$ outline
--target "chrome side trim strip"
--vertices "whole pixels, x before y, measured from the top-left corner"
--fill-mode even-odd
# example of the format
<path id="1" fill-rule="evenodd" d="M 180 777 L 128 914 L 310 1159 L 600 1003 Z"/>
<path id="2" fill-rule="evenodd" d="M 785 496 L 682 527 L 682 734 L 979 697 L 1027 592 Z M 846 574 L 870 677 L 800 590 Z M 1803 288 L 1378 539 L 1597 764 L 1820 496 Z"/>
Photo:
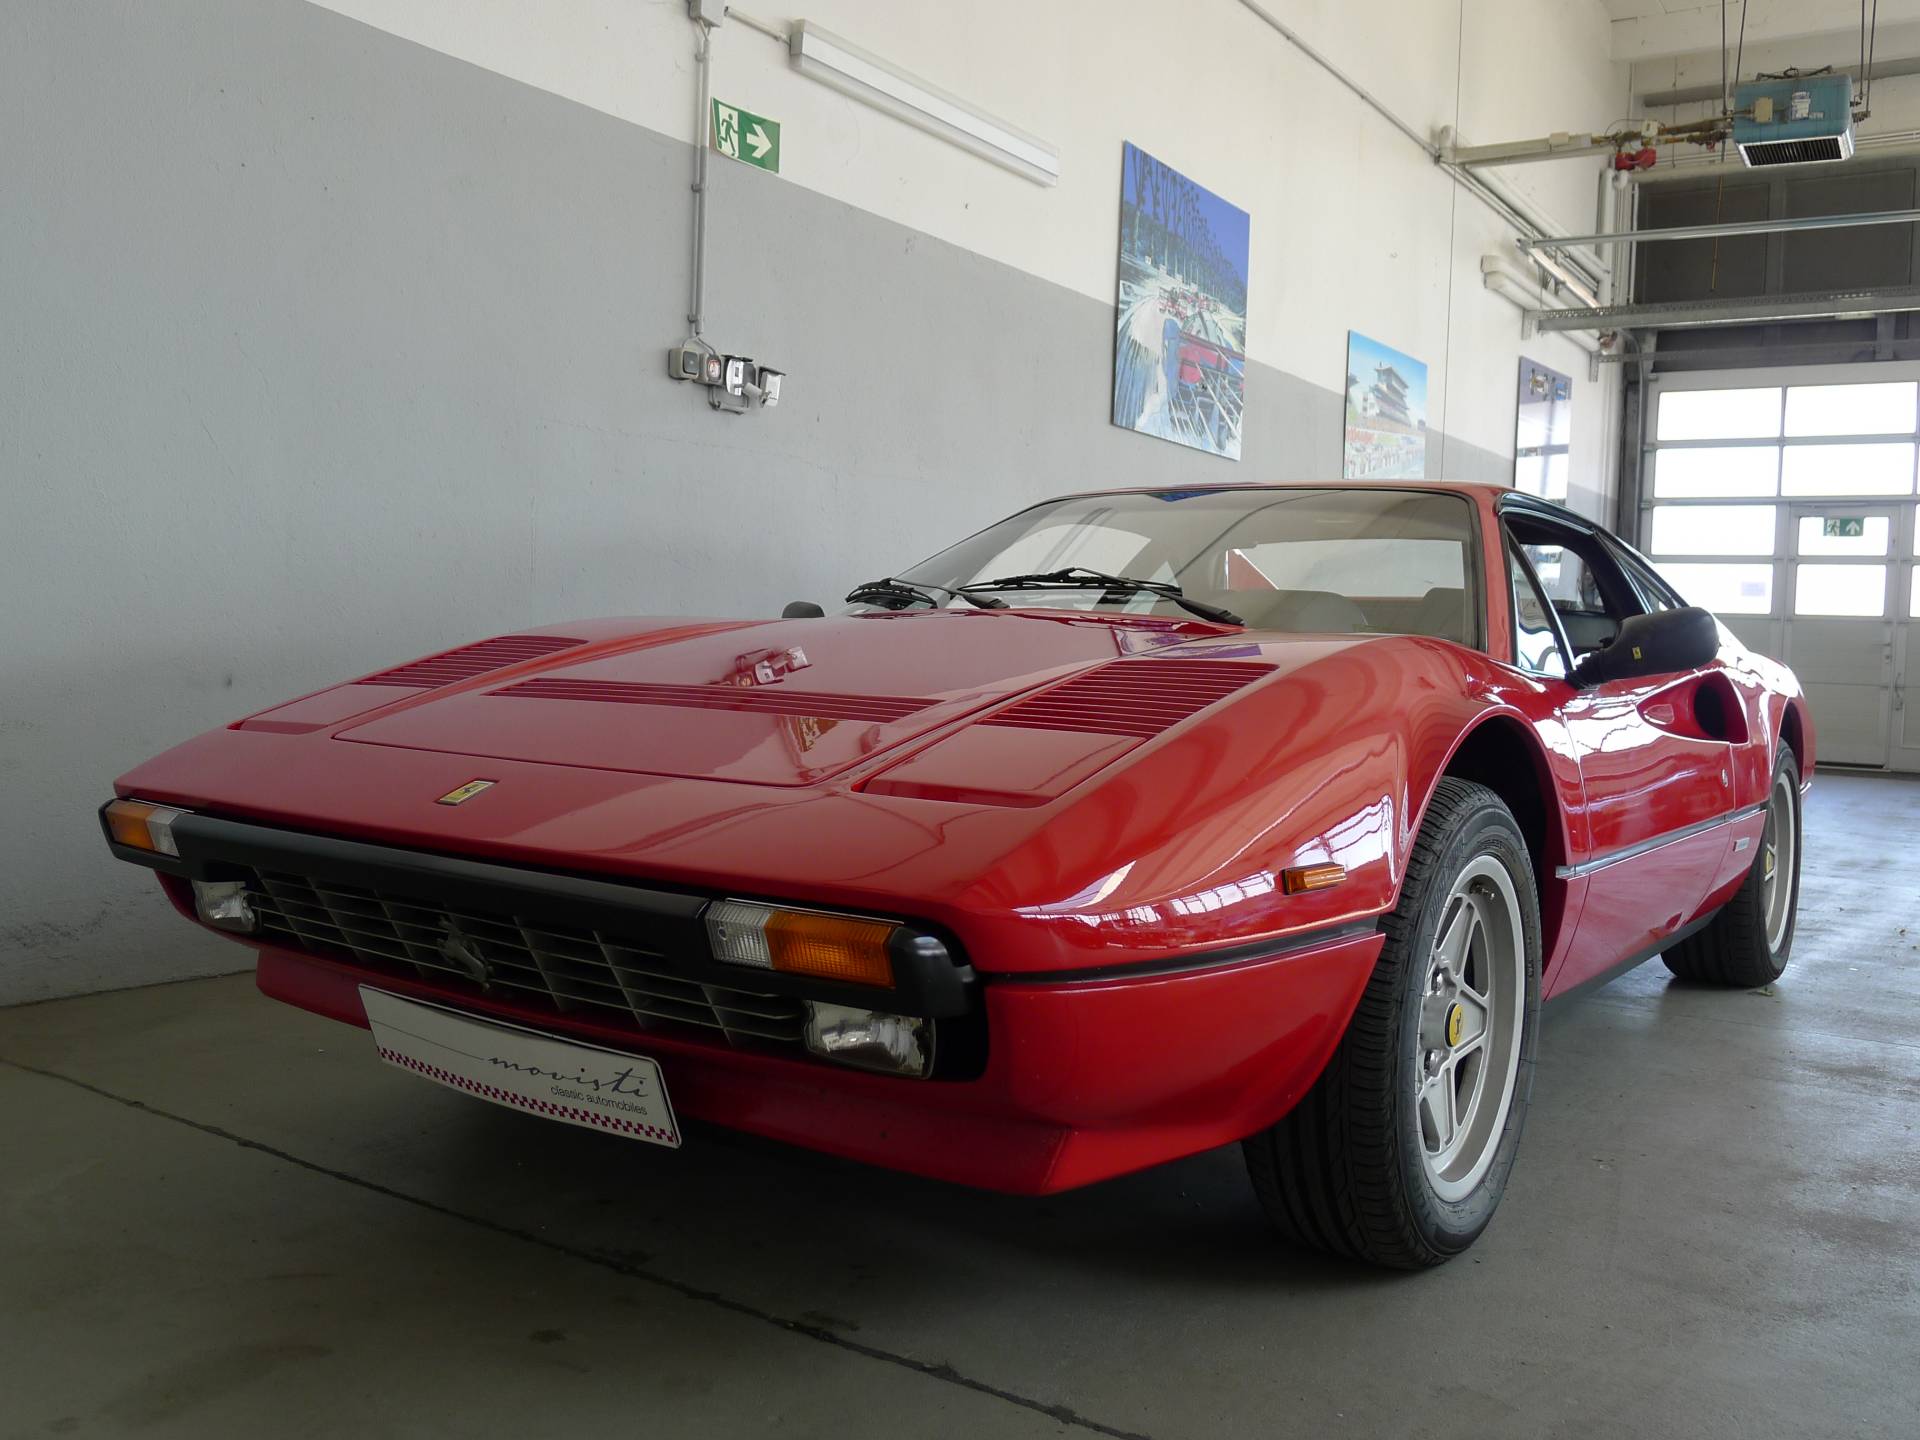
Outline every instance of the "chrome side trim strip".
<path id="1" fill-rule="evenodd" d="M 1763 813 L 1767 807 L 1766 802 L 1759 802 L 1703 821 L 1697 822 L 1600 855 L 1574 866 L 1556 867 L 1556 878 L 1563 879 L 1581 878 L 1600 870 L 1716 828 Z"/>

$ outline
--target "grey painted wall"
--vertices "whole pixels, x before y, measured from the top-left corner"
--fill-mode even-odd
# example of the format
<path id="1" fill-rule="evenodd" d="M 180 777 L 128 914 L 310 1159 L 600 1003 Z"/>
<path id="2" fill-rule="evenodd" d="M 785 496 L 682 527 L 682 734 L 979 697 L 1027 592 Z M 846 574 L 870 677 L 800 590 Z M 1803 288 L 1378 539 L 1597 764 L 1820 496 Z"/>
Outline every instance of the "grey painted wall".
<path id="1" fill-rule="evenodd" d="M 1249 373 L 1245 460 L 1236 465 L 1110 427 L 1111 308 L 742 167 L 715 166 L 709 334 L 791 372 L 781 409 L 745 419 L 719 416 L 664 374 L 664 348 L 684 330 L 689 153 L 685 145 L 292 0 L 11 0 L 0 12 L 0 558 L 0 1003 L 243 967 L 245 953 L 174 918 L 146 876 L 106 858 L 93 814 L 117 772 L 162 747 L 279 699 L 424 651 L 513 628 L 602 613 L 774 614 L 791 597 L 832 601 L 853 581 L 899 567 L 1032 498 L 1072 488 L 1335 475 L 1339 471 L 1340 393 L 1260 366 Z M 1508 461 L 1437 434 L 1429 443 L 1436 473 L 1504 480 Z"/>

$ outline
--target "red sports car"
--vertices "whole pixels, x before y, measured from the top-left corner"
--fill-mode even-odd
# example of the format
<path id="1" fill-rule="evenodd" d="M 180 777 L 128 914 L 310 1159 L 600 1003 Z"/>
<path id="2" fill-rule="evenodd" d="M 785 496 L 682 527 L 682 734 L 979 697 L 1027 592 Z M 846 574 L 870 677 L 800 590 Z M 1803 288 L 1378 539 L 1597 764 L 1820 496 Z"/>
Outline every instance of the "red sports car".
<path id="1" fill-rule="evenodd" d="M 183 744 L 121 777 L 102 820 L 114 854 L 153 869 L 180 912 L 256 947 L 263 992 L 374 1032 L 379 1055 L 422 1076 L 519 1109 L 672 1147 L 688 1116 L 925 1175 L 1013 1192 L 1047 1193 L 1242 1140 L 1258 1196 L 1280 1230 L 1302 1242 L 1393 1266 L 1433 1265 L 1467 1248 L 1488 1223 L 1510 1174 L 1528 1105 L 1540 1004 L 1658 954 L 1684 979 L 1754 987 L 1781 974 L 1794 936 L 1802 794 L 1813 767 L 1814 730 L 1792 674 L 1743 647 L 1618 540 L 1561 508 L 1493 487 L 1409 483 L 1215 487 L 1077 495 L 1028 508 L 902 574 L 858 587 L 839 616 L 796 604 L 781 621 L 670 618 L 566 623 L 467 645 L 319 691 Z"/>

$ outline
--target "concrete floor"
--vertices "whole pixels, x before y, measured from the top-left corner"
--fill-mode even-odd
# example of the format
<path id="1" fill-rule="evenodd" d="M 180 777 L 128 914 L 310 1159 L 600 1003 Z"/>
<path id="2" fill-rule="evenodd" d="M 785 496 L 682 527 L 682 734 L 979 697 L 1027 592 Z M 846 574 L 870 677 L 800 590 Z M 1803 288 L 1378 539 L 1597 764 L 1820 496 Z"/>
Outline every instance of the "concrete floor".
<path id="1" fill-rule="evenodd" d="M 1043 1202 L 1001 1198 L 920 1182 L 704 1129 L 676 1154 L 522 1117 L 419 1082 L 374 1061 L 367 1036 L 260 999 L 245 977 L 178 984 L 0 1011 L 0 1435 L 546 1435 L 1017 1436 L 1915 1436 L 1920 1411 L 1920 784 L 1823 774 L 1808 804 L 1806 877 L 1794 965 L 1771 994 L 1683 989 L 1656 963 L 1548 1013 L 1533 1115 L 1502 1214 L 1468 1258 L 1418 1277 L 1376 1274 L 1287 1250 L 1268 1239 L 1234 1148 Z"/>

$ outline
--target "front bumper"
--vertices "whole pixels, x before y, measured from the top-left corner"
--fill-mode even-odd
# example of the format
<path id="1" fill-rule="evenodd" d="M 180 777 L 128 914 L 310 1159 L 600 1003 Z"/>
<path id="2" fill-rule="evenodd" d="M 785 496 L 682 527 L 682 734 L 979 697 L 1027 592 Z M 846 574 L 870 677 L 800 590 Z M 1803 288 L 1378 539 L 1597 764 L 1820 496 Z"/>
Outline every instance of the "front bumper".
<path id="1" fill-rule="evenodd" d="M 1066 1189 L 1231 1142 L 1272 1124 L 1298 1101 L 1325 1066 L 1370 974 L 1383 938 L 1370 924 L 1294 937 L 1279 948 L 1205 952 L 1163 972 L 1151 964 L 1101 972 L 977 973 L 952 950 L 898 956 L 894 990 L 740 971 L 706 954 L 699 913 L 711 897 L 466 860 L 194 815 L 176 824 L 177 860 L 115 846 L 115 854 L 158 870 L 178 908 L 193 915 L 188 880 L 252 876 L 272 884 L 285 927 L 256 937 L 259 988 L 274 998 L 363 1027 L 362 984 L 658 1060 L 678 1111 L 701 1120 L 944 1180 L 1022 1194 Z M 648 969 L 688 1002 L 614 991 L 614 1004 L 578 1004 L 584 971 L 549 986 L 475 982 L 440 962 L 420 933 L 343 911 L 341 894 L 372 911 L 428 896 L 446 915 L 493 914 L 526 933 L 534 970 L 546 969 L 568 935 L 643 937 L 651 956 L 620 961 L 621 988 Z M 929 1018 L 937 1025 L 934 1079 L 860 1073 L 811 1057 L 777 1032 L 777 1001 L 797 1007 L 803 999 L 823 999 Z M 766 1014 L 747 1013 L 732 996 L 772 985 Z M 309 901 L 286 888 L 292 880 L 309 886 Z M 350 949 L 338 943 L 347 929 L 360 935 Z"/>
<path id="2" fill-rule="evenodd" d="M 1240 1140 L 1276 1122 L 1307 1092 L 1331 1055 L 1373 968 L 1383 937 L 1376 930 L 1213 968 L 1142 977 L 1036 984 L 981 979 L 988 1050 L 981 1073 L 970 1081 L 918 1081 L 869 1074 L 762 1051 L 734 1050 L 666 1030 L 640 1036 L 571 1015 L 563 1021 L 493 1001 L 478 1003 L 425 982 L 382 977 L 381 988 L 646 1056 L 660 1063 L 677 1112 L 687 1117 L 927 1177 L 1012 1193 L 1042 1194 L 1080 1186 Z M 258 987 L 269 996 L 347 1023 L 367 1025 L 358 987 L 370 977 L 351 965 L 265 947 L 258 964 Z"/>

